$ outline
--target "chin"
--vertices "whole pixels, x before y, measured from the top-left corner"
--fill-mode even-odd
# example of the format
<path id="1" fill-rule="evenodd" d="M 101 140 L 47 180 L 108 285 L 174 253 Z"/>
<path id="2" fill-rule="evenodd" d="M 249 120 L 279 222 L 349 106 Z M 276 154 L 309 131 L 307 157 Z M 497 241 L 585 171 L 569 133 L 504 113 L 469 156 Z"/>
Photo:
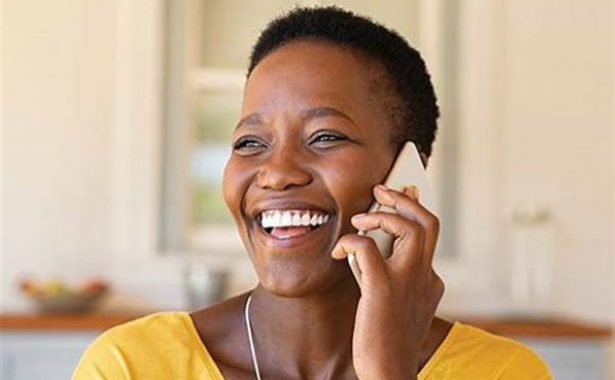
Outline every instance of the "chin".
<path id="1" fill-rule="evenodd" d="M 318 265 L 306 266 L 297 264 L 273 262 L 263 267 L 261 271 L 257 270 L 257 274 L 259 278 L 260 286 L 269 292 L 277 296 L 292 298 L 305 297 L 328 292 L 348 280 L 348 275 L 352 276 L 349 269 L 341 266 L 345 262 L 333 262 L 327 265 Z"/>

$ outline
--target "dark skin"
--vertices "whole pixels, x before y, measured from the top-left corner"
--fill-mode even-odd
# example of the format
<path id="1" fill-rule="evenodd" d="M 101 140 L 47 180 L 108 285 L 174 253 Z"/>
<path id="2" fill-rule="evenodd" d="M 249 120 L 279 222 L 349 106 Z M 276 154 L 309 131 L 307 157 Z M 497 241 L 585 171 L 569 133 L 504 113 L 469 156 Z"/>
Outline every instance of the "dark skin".
<path id="1" fill-rule="evenodd" d="M 386 176 L 396 153 L 390 137 L 394 127 L 375 94 L 374 83 L 379 67 L 361 54 L 329 43 L 309 41 L 294 41 L 271 53 L 258 64 L 247 80 L 240 122 L 234 134 L 234 149 L 225 169 L 223 189 L 225 198 L 260 281 L 252 294 L 251 318 L 262 378 L 291 379 L 413 379 L 443 341 L 451 327 L 451 323 L 433 316 L 445 288 L 431 266 L 438 235 L 438 219 L 422 206 L 411 187 L 402 192 L 375 186 Z M 254 378 L 243 313 L 247 293 L 191 314 L 202 340 L 225 377 L 229 379 Z M 266 234 L 257 223 L 257 214 L 268 209 L 316 209 L 331 216 L 326 224 L 302 236 L 288 240 L 278 240 Z M 396 236 L 393 255 L 385 261 L 372 240 L 355 232 L 380 228 Z M 345 260 L 353 252 L 364 274 L 361 288 L 356 282 Z M 374 200 L 396 209 L 396 214 L 375 213 L 360 217 Z"/>

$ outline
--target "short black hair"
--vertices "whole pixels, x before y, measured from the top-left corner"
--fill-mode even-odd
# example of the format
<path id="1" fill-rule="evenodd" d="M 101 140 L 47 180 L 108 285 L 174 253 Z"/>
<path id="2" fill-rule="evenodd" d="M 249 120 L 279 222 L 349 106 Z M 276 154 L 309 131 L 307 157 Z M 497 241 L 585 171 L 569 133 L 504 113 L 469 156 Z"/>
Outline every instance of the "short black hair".
<path id="1" fill-rule="evenodd" d="M 335 6 L 326 7 L 298 7 L 271 21 L 261 33 L 252 50 L 247 73 L 248 77 L 260 61 L 273 51 L 290 42 L 300 40 L 313 40 L 326 42 L 350 48 L 371 58 L 383 67 L 388 80 L 392 85 L 387 86 L 388 100 L 384 99 L 385 110 L 394 121 L 396 132 L 393 141 L 399 148 L 405 141 L 413 141 L 419 150 L 429 158 L 436 133 L 439 110 L 430 76 L 418 51 L 411 47 L 404 38 L 397 33 L 370 19 Z"/>

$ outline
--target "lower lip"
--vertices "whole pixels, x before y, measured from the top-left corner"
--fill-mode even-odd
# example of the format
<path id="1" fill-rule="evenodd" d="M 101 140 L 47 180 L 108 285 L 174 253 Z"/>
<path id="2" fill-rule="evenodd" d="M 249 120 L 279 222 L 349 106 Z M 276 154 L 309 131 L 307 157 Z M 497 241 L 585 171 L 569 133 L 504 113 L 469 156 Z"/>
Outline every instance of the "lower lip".
<path id="1" fill-rule="evenodd" d="M 322 239 L 332 236 L 332 231 L 329 231 L 333 225 L 334 218 L 330 217 L 326 223 L 310 231 L 300 235 L 284 238 L 277 238 L 267 232 L 257 223 L 258 235 L 264 240 L 264 245 L 273 248 L 287 248 L 304 244 L 308 242 L 314 242 L 315 240 Z"/>

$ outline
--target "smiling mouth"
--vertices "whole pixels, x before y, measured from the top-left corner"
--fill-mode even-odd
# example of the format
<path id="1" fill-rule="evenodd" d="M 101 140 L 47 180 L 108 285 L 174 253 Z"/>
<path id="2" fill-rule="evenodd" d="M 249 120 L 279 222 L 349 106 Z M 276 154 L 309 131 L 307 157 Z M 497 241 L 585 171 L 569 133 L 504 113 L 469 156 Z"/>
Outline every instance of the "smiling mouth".
<path id="1" fill-rule="evenodd" d="M 268 210 L 261 213 L 257 218 L 258 225 L 264 230 L 267 235 L 279 240 L 283 240 L 295 238 L 306 234 L 320 228 L 328 222 L 330 215 L 319 211 L 309 210 Z"/>

